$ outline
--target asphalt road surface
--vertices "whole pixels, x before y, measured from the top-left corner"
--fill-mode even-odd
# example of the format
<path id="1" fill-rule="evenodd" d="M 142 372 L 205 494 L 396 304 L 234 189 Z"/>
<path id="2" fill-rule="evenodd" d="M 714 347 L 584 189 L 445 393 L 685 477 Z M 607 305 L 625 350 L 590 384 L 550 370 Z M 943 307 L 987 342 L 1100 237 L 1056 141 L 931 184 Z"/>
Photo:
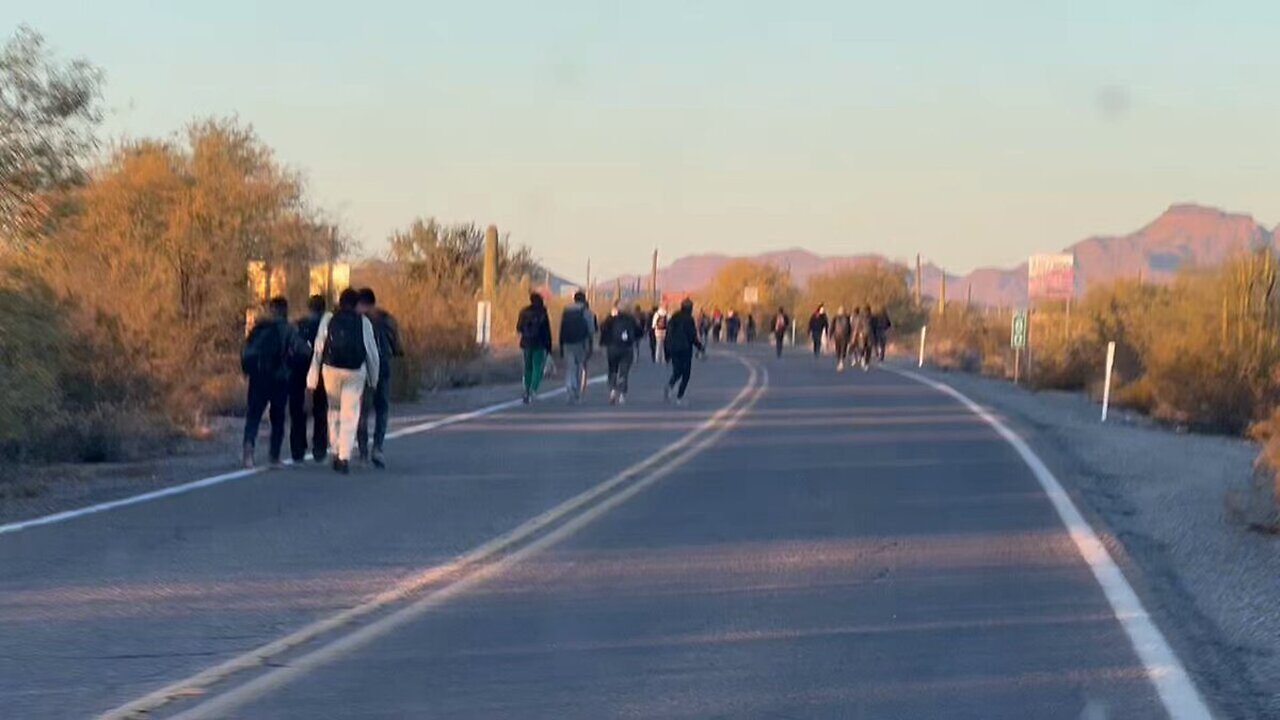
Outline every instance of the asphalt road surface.
<path id="1" fill-rule="evenodd" d="M 389 442 L 389 470 L 361 469 L 344 478 L 317 466 L 264 473 L 184 494 L 0 536 L 0 717 L 90 717 L 113 711 L 147 717 L 359 718 L 1165 718 L 1167 710 L 1107 597 L 1027 464 L 995 430 L 956 399 L 915 380 L 882 370 L 840 373 L 798 350 L 778 361 L 762 348 L 721 354 L 696 365 L 687 408 L 662 403 L 658 370 L 640 363 L 627 406 L 610 408 L 597 384 L 583 406 L 568 407 L 557 397 Z"/>

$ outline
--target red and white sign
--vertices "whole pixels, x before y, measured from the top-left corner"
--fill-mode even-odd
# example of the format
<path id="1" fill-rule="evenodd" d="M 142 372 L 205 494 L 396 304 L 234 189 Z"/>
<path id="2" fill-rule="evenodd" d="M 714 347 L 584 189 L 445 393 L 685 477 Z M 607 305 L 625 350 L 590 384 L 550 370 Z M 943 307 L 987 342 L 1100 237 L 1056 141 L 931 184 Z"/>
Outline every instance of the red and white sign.
<path id="1" fill-rule="evenodd" d="M 1030 256 L 1028 266 L 1028 299 L 1033 300 L 1045 299 L 1056 300 L 1071 299 L 1075 293 L 1074 254 L 1042 254 Z"/>

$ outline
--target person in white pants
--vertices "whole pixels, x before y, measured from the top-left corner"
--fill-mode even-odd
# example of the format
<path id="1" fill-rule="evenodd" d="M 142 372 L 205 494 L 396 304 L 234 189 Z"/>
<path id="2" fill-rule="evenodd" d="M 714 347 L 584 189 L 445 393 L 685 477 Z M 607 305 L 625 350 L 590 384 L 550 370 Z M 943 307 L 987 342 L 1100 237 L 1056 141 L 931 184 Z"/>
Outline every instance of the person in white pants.
<path id="1" fill-rule="evenodd" d="M 368 318 L 357 312 L 358 292 L 349 288 L 340 293 L 337 311 L 323 316 L 318 329 L 312 361 L 307 380 L 308 388 L 314 389 L 322 378 L 329 399 L 328 412 L 329 437 L 334 453 L 333 467 L 336 472 L 347 473 L 355 444 L 363 393 L 366 386 L 377 387 L 380 357 L 372 325 Z"/>

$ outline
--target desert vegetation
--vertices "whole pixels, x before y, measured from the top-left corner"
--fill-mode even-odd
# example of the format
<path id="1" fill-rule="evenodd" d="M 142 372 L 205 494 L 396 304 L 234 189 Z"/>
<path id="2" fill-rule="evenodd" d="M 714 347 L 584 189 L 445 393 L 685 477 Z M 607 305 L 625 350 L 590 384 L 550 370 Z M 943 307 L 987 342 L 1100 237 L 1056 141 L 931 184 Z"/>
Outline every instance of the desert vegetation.
<path id="1" fill-rule="evenodd" d="M 286 288 L 295 313 L 302 311 L 307 293 L 306 267 L 351 257 L 357 249 L 309 196 L 304 176 L 281 162 L 250 126 L 235 119 L 196 119 L 170 138 L 125 138 L 106 146 L 97 139 L 103 79 L 101 72 L 84 60 L 61 61 L 36 32 L 22 28 L 0 48 L 0 327 L 0 459 L 23 461 L 94 461 L 130 457 L 141 448 L 164 449 L 166 440 L 206 432 L 210 416 L 235 412 L 243 404 L 244 388 L 236 360 L 254 300 L 249 288 L 249 262 L 263 262 L 274 268 L 302 268 L 304 281 Z M 395 382 L 402 396 L 414 396 L 424 378 L 474 358 L 474 301 L 480 285 L 483 231 L 470 224 L 447 225 L 421 219 L 392 235 L 387 256 L 358 265 L 351 280 L 377 287 L 386 306 L 400 317 L 410 351 Z M 502 340 L 539 269 L 528 250 L 503 239 L 499 255 L 499 298 L 495 310 L 495 338 Z"/>

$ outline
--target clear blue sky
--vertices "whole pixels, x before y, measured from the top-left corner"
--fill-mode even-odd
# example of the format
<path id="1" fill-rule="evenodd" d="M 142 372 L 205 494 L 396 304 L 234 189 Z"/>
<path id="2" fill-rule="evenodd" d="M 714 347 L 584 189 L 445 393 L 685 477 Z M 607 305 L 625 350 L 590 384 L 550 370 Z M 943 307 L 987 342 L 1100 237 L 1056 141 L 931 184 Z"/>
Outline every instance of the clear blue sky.
<path id="1" fill-rule="evenodd" d="M 986 264 L 1013 264 L 1032 251 L 1059 248 L 1092 233 L 1134 230 L 1173 202 L 1196 201 L 1250 213 L 1270 225 L 1280 218 L 1280 3 L 1113 0 L 962 2 L 709 2 L 694 0 L 498 2 L 280 1 L 7 0 L 0 9 L 0 29 L 24 22 L 43 32 L 62 56 L 85 56 L 108 71 L 109 134 L 169 134 L 196 116 L 236 114 L 253 124 L 285 161 L 308 174 L 316 197 L 343 220 L 369 253 L 381 251 L 386 233 L 420 215 L 497 224 L 561 272 L 580 277 L 588 251 L 603 274 L 643 269 L 655 244 L 667 258 L 699 250 L 741 253 L 799 245 L 824 253 L 876 251 L 903 258 L 918 251 L 956 271 Z"/>

